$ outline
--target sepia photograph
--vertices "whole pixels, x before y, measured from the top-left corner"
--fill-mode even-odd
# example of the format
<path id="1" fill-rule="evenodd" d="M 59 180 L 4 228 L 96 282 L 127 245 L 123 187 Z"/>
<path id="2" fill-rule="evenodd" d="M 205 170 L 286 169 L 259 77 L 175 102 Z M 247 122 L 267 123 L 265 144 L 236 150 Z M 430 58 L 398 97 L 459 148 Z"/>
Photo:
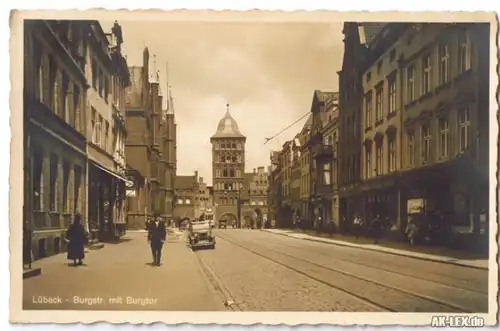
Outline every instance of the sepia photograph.
<path id="1" fill-rule="evenodd" d="M 156 322 L 171 316 L 190 323 L 198 316 L 214 323 L 243 320 L 264 323 L 263 315 L 234 315 L 240 313 L 275 313 L 264 321 L 344 324 L 422 324 L 436 326 L 482 326 L 496 323 L 498 286 L 496 193 L 497 147 L 497 22 L 494 13 L 351 14 L 276 14 L 274 19 L 263 19 L 265 12 L 216 14 L 116 11 L 96 10 L 87 12 L 13 12 L 11 19 L 12 138 L 11 191 L 11 320 L 21 322 L 106 320 Z"/>

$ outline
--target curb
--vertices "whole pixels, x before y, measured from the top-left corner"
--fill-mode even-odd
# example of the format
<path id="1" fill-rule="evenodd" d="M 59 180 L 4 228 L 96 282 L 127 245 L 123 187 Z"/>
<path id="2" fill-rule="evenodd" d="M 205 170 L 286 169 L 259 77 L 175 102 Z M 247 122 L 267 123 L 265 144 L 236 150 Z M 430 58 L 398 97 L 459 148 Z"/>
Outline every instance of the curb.
<path id="1" fill-rule="evenodd" d="M 34 277 L 41 275 L 41 268 L 34 268 L 27 270 L 23 270 L 23 279 L 26 279 Z"/>
<path id="2" fill-rule="evenodd" d="M 458 262 L 451 260 L 443 260 L 435 258 L 426 257 L 420 256 L 414 256 L 398 252 L 392 251 L 387 251 L 375 249 L 370 247 L 366 247 L 329 241 L 327 240 L 322 241 L 315 238 L 300 238 L 291 236 L 286 233 L 277 233 L 264 230 L 260 230 L 262 231 L 277 235 L 280 235 L 295 239 L 304 240 L 323 243 L 327 244 L 366 250 L 393 255 L 406 257 L 415 259 L 428 261 L 454 265 L 458 266 L 471 268 L 483 270 L 489 270 L 488 267 L 477 266 L 464 263 Z M 450 259 L 450 257 L 446 257 Z"/>

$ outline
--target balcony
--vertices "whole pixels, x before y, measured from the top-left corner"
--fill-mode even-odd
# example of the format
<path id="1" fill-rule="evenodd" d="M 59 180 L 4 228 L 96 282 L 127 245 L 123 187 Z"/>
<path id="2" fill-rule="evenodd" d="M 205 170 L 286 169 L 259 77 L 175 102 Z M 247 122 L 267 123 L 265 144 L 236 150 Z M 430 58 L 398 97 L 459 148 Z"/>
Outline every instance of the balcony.
<path id="1" fill-rule="evenodd" d="M 331 144 L 322 144 L 316 146 L 315 149 L 314 157 L 317 159 L 332 159 L 334 154 L 333 149 L 333 145 Z"/>

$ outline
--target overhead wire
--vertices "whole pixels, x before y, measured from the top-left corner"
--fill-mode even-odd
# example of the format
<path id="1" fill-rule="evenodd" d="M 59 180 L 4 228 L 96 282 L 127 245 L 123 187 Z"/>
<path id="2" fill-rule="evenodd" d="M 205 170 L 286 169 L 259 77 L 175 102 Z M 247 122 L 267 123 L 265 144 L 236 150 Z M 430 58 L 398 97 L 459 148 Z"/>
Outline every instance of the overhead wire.
<path id="1" fill-rule="evenodd" d="M 266 140 L 263 145 L 265 145 L 269 142 L 289 129 L 307 116 L 310 115 L 310 111 L 309 111 L 306 113 L 298 119 L 283 129 L 279 131 L 279 132 L 268 138 L 265 138 Z"/>

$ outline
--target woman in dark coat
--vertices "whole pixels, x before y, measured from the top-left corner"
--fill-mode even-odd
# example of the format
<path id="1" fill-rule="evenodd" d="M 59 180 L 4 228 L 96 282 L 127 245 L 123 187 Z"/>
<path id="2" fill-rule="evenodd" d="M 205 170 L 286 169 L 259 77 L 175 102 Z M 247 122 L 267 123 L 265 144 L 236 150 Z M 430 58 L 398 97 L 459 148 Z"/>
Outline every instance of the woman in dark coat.
<path id="1" fill-rule="evenodd" d="M 66 239 L 68 243 L 67 259 L 73 260 L 74 265 L 77 265 L 77 259 L 80 266 L 85 256 L 84 247 L 86 240 L 86 233 L 85 229 L 81 223 L 81 216 L 79 214 L 75 215 L 73 224 L 71 224 L 66 233 Z"/>

